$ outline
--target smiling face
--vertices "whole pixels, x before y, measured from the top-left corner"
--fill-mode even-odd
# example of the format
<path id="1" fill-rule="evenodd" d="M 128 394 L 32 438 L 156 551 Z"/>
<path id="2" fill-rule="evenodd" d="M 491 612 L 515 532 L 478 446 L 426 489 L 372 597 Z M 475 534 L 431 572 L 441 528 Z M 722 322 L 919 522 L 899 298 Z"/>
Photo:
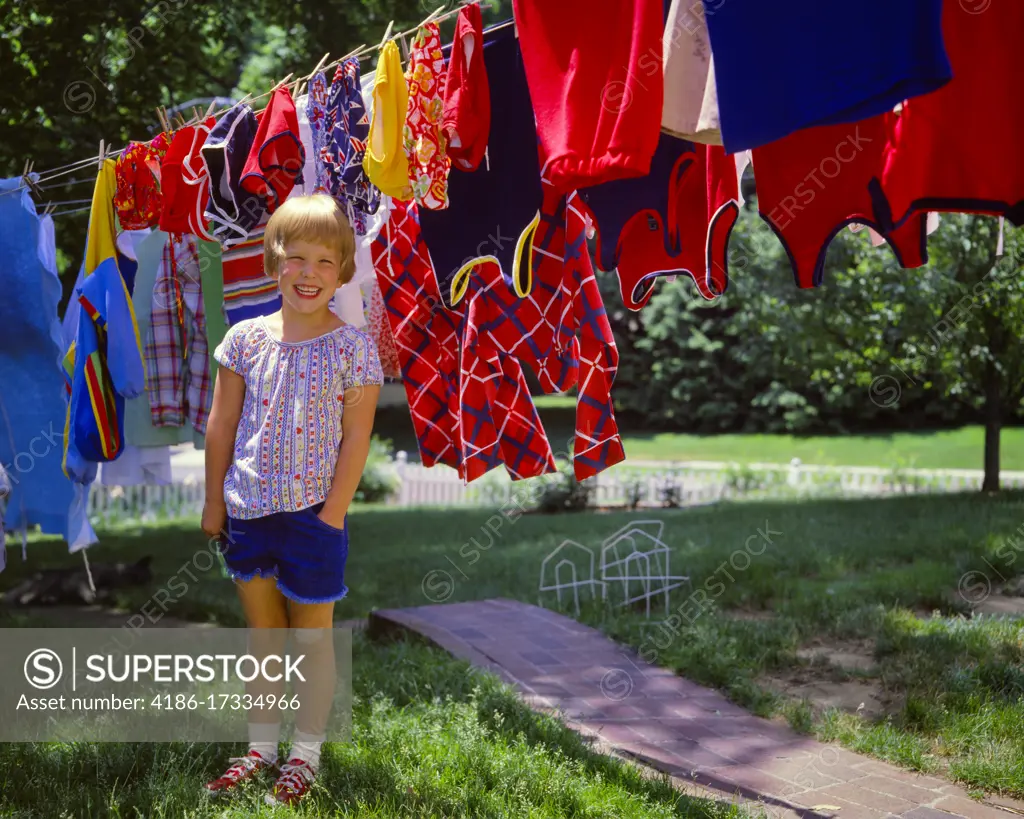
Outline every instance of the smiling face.
<path id="1" fill-rule="evenodd" d="M 330 300 L 339 286 L 341 262 L 338 250 L 322 244 L 297 239 L 285 244 L 284 255 L 277 279 L 284 304 L 299 313 L 310 314 L 329 306 Z"/>

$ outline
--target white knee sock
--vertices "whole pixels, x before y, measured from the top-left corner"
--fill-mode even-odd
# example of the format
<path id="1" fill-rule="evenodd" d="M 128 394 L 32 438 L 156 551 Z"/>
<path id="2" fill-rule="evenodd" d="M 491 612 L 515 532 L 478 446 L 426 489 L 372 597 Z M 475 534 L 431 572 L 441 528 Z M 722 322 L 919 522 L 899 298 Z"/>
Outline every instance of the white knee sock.
<path id="1" fill-rule="evenodd" d="M 322 746 L 325 736 L 309 734 L 296 730 L 291 750 L 289 754 L 289 759 L 296 758 L 307 762 L 314 771 L 318 769 L 320 760 Z"/>
<path id="2" fill-rule="evenodd" d="M 278 754 L 278 746 L 280 739 L 280 722 L 271 724 L 267 723 L 248 723 L 249 739 L 249 751 L 256 751 L 266 760 L 271 763 L 277 762 Z"/>

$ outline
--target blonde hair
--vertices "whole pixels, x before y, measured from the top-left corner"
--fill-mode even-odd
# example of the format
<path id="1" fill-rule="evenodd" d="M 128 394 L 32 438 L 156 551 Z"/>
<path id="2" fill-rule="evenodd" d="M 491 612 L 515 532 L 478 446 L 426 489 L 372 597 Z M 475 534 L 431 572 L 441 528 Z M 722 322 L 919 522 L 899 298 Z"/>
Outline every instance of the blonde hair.
<path id="1" fill-rule="evenodd" d="M 346 284 L 352 279 L 355 269 L 355 242 L 354 233 L 349 221 L 334 199 L 324 194 L 293 197 L 285 201 L 268 220 L 264 236 L 264 269 L 269 276 L 277 276 L 285 258 L 285 246 L 292 241 L 305 241 L 330 247 L 338 253 L 340 261 L 339 272 L 339 284 Z"/>

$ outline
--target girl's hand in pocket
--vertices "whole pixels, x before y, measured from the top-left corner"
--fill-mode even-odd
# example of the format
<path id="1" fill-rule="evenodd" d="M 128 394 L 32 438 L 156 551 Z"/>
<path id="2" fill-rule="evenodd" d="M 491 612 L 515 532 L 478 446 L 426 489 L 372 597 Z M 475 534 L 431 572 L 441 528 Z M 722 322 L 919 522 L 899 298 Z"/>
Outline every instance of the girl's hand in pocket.
<path id="1" fill-rule="evenodd" d="M 204 507 L 202 515 L 201 524 L 202 529 L 210 538 L 219 536 L 224 531 L 227 521 L 227 514 L 226 505 L 223 501 L 215 502 L 207 501 Z"/>

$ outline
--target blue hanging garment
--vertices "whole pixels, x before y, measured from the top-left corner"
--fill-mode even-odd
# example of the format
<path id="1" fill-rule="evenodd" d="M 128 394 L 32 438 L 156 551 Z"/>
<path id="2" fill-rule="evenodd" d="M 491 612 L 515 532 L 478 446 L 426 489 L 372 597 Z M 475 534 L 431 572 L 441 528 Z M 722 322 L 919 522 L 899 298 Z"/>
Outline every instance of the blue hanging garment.
<path id="1" fill-rule="evenodd" d="M 63 535 L 75 549 L 96 541 L 85 515 L 84 494 L 76 491 L 62 471 L 63 437 L 65 419 L 64 378 L 59 364 L 64 348 L 57 310 L 62 290 L 56 271 L 53 223 L 49 217 L 39 218 L 27 190 L 15 192 L 22 183 L 20 178 L 0 180 L 0 278 L 7 293 L 18 296 L 0 299 L 0 459 L 12 488 L 6 507 L 5 523 L 8 530 L 23 530 L 38 523 L 43 533 Z"/>

